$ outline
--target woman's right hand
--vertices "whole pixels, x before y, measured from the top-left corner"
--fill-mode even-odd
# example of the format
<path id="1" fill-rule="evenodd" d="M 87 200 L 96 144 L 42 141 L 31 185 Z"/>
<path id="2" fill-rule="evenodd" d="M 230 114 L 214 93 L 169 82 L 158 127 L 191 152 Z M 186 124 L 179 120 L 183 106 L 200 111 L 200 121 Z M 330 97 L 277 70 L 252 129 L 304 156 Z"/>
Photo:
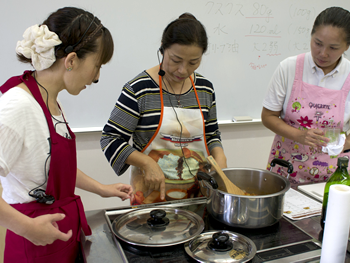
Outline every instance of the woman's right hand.
<path id="1" fill-rule="evenodd" d="M 149 156 L 145 154 L 138 151 L 133 151 L 129 156 L 126 161 L 127 164 L 135 166 L 141 169 L 143 175 L 145 187 L 150 190 L 160 190 L 160 196 L 161 200 L 165 200 L 165 177 L 161 169 L 155 160 Z M 138 189 L 133 189 L 136 190 Z"/>
<path id="2" fill-rule="evenodd" d="M 309 129 L 304 131 L 303 131 L 299 137 L 299 141 L 298 139 L 297 141 L 304 145 L 306 145 L 314 147 L 318 147 L 327 146 L 328 141 L 329 143 L 329 138 L 325 137 L 324 136 L 324 131 L 323 131 L 319 129 Z"/>
<path id="3" fill-rule="evenodd" d="M 27 239 L 34 244 L 43 246 L 48 244 L 52 244 L 57 239 L 64 241 L 68 241 L 72 236 L 72 230 L 69 230 L 66 234 L 60 231 L 56 222 L 64 219 L 65 215 L 61 213 L 51 214 L 42 215 L 35 218 L 28 217 L 12 207 L 3 200 L 0 195 L 0 225 L 23 237 Z"/>
<path id="4" fill-rule="evenodd" d="M 140 167 L 142 169 L 144 178 L 144 182 L 146 187 L 151 190 L 159 190 L 160 192 L 160 199 L 164 201 L 165 195 L 165 177 L 161 169 L 157 163 L 150 157 L 147 156 L 149 159 L 144 165 Z"/>
<path id="5" fill-rule="evenodd" d="M 44 246 L 48 244 L 52 244 L 56 240 L 68 241 L 72 236 L 72 230 L 70 230 L 66 233 L 61 232 L 56 222 L 64 219 L 66 215 L 57 213 L 55 214 L 50 214 L 39 216 L 35 218 L 29 218 L 29 224 L 25 231 L 22 235 L 24 237 L 34 244 L 38 246 Z"/>
<path id="6" fill-rule="evenodd" d="M 262 121 L 265 127 L 269 128 L 272 131 L 279 135 L 297 142 L 301 144 L 310 146 L 315 147 L 327 146 L 329 139 L 324 136 L 324 132 L 319 129 L 309 129 L 301 130 L 290 125 L 284 122 L 280 117 L 281 111 L 271 111 L 263 107 L 261 118 L 262 116 Z"/>

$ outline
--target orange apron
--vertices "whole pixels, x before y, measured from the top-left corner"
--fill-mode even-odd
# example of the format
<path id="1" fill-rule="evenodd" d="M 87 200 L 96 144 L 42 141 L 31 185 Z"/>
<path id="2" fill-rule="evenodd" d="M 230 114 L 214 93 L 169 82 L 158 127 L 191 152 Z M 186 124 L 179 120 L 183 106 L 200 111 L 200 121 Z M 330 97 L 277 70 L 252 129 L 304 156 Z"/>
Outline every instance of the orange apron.
<path id="1" fill-rule="evenodd" d="M 142 152 L 155 160 L 164 173 L 166 186 L 166 200 L 169 201 L 188 198 L 197 197 L 199 193 L 199 185 L 196 177 L 198 170 L 203 170 L 209 151 L 206 143 L 204 118 L 201 109 L 196 89 L 192 78 L 190 77 L 198 105 L 200 109 L 191 109 L 168 107 L 164 107 L 162 87 L 162 77 L 159 75 L 159 82 L 161 105 L 161 114 L 159 124 L 155 133 Z M 161 202 L 159 190 L 150 190 L 145 187 L 143 176 L 143 172 L 139 167 L 131 166 L 131 178 L 130 182 L 133 187 L 135 195 L 133 205 Z"/>

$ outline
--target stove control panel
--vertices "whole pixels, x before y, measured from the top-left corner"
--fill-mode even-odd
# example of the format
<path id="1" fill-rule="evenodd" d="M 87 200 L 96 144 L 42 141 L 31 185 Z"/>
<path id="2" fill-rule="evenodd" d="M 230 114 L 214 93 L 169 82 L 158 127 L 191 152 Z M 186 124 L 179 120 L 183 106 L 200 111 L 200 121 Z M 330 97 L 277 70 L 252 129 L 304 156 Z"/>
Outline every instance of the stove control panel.
<path id="1" fill-rule="evenodd" d="M 303 243 L 288 246 L 281 248 L 272 249 L 267 251 L 259 252 L 256 255 L 253 259 L 251 263 L 263 263 L 261 262 L 270 263 L 286 263 L 299 262 L 297 263 L 306 262 L 315 262 L 315 260 L 320 258 L 321 252 L 321 247 L 315 243 L 311 241 Z"/>

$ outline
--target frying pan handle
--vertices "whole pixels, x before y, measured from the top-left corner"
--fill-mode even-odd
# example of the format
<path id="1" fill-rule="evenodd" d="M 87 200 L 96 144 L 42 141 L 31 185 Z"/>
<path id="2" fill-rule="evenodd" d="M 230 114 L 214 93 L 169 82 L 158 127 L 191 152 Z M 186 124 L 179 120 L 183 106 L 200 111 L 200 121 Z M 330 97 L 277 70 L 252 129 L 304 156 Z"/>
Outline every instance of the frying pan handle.
<path id="1" fill-rule="evenodd" d="M 284 167 L 288 168 L 287 173 L 290 174 L 293 172 L 293 166 L 290 162 L 280 159 L 276 158 L 272 160 L 270 164 L 271 166 L 270 172 L 274 166 L 275 167 L 276 163 L 277 164 Z"/>
<path id="2" fill-rule="evenodd" d="M 197 177 L 199 181 L 204 180 L 210 183 L 210 185 L 214 188 L 212 189 L 217 189 L 218 187 L 218 185 L 216 181 L 213 177 L 208 174 L 201 171 L 200 170 L 197 174 Z"/>

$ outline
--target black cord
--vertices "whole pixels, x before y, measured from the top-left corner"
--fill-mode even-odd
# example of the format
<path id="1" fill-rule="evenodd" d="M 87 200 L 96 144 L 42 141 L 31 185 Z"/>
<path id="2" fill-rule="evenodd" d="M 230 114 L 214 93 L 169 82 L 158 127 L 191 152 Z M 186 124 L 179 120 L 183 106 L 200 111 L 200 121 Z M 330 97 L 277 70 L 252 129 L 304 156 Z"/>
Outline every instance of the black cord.
<path id="1" fill-rule="evenodd" d="M 46 184 L 48 177 L 49 170 L 47 173 L 46 170 L 47 164 L 49 157 L 50 159 L 51 153 L 51 142 L 50 138 L 48 138 L 50 149 L 50 150 L 44 164 L 44 171 L 45 179 L 44 183 L 43 183 L 40 185 L 32 189 L 28 192 L 29 196 L 33 197 L 35 198 L 36 196 L 30 193 L 38 189 Z"/>
<path id="2" fill-rule="evenodd" d="M 164 80 L 163 82 L 163 78 L 161 75 L 161 80 L 164 84 L 166 88 L 168 94 L 168 98 L 171 106 L 175 114 L 177 120 L 180 126 L 180 145 L 181 151 L 183 155 L 183 159 L 190 173 L 194 178 L 196 183 L 199 185 L 199 181 L 196 175 L 193 174 L 188 164 L 183 150 L 182 143 L 182 138 L 183 128 L 181 123 L 179 119 L 176 111 L 174 106 L 173 105 L 170 97 L 170 93 L 166 84 Z M 159 51 L 158 49 L 157 54 L 159 65 L 161 65 L 159 55 Z M 201 192 L 202 196 L 203 194 L 200 187 L 199 186 L 199 191 Z M 162 62 L 163 62 L 164 56 L 163 54 Z M 169 81 L 167 80 L 169 83 L 169 85 L 171 85 Z"/>
<path id="3" fill-rule="evenodd" d="M 45 90 L 47 96 L 46 97 L 46 104 L 51 117 L 57 122 L 54 124 L 54 128 L 56 132 L 56 126 L 59 124 L 63 124 L 68 125 L 68 122 L 63 121 L 63 122 L 55 118 L 51 113 L 49 107 L 48 100 L 49 96 L 48 92 L 45 87 L 42 86 L 37 80 L 35 76 L 35 72 L 34 74 L 34 78 L 36 82 L 41 88 Z M 68 138 L 68 134 L 66 134 L 66 138 Z"/>
<path id="4" fill-rule="evenodd" d="M 180 126 L 180 137 L 179 142 L 180 140 L 180 146 L 183 156 L 185 164 L 186 164 L 191 175 L 198 181 L 196 177 L 192 172 L 186 160 L 186 158 L 183 150 L 182 143 L 182 138 L 183 128 L 181 123 L 179 119 L 176 111 L 174 106 L 173 106 L 172 102 L 170 98 L 170 93 L 165 82 L 165 81 L 162 80 L 165 86 L 168 93 L 168 98 L 172 108 L 175 114 L 177 120 Z"/>
<path id="5" fill-rule="evenodd" d="M 28 192 L 28 195 L 34 198 L 38 198 L 37 197 L 34 193 L 33 195 L 32 192 L 38 189 L 43 186 L 47 183 L 49 171 L 46 171 L 47 163 L 51 155 L 51 141 L 50 137 L 47 139 L 49 143 L 49 152 L 44 164 L 44 170 L 45 182 L 40 185 L 32 189 Z M 67 125 L 67 122 L 63 122 L 59 120 L 56 119 L 51 113 L 49 109 L 48 100 L 49 96 L 48 92 L 37 80 L 35 76 L 35 71 L 34 74 L 34 78 L 36 82 L 39 86 L 45 90 L 47 96 L 46 100 L 46 104 L 51 117 L 55 120 L 56 120 L 55 126 L 54 127 L 56 131 L 56 125 L 62 123 Z"/>

